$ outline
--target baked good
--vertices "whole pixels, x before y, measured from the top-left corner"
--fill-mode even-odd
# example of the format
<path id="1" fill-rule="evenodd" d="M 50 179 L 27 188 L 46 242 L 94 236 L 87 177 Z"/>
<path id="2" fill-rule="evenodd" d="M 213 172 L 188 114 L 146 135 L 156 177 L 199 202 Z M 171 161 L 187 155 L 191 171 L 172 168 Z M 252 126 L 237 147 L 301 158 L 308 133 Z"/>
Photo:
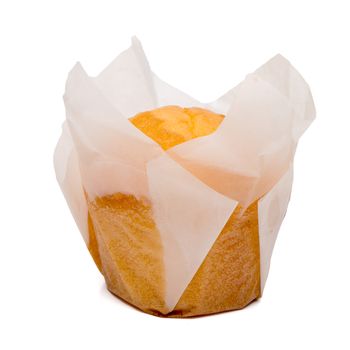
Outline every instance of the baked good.
<path id="1" fill-rule="evenodd" d="M 98 267 L 105 278 L 108 289 L 114 294 L 143 311 L 160 316 L 177 317 L 185 317 L 202 315 L 242 308 L 260 296 L 260 270 L 258 216 L 257 201 L 244 210 L 238 205 L 222 230 L 214 244 L 173 310 L 168 310 L 164 301 L 165 283 L 162 244 L 159 232 L 152 215 L 152 204 L 148 198 L 137 198 L 132 195 L 123 193 L 114 194 L 94 198 L 91 202 L 86 196 L 88 207 L 89 250 Z M 140 113 L 130 119 L 131 123 L 161 146 L 164 150 L 197 137 L 208 135 L 215 131 L 225 116 L 200 108 L 183 108 L 176 106 L 168 106 Z"/>
<path id="2" fill-rule="evenodd" d="M 139 41 L 133 37 L 132 45 L 115 59 L 97 77 L 90 77 L 78 62 L 68 74 L 64 97 L 66 117 L 54 157 L 56 176 L 71 212 L 96 264 L 104 276 L 109 290 L 132 305 L 148 313 L 169 317 L 187 317 L 214 313 L 241 308 L 260 296 L 267 280 L 273 248 L 282 222 L 286 214 L 293 184 L 293 162 L 298 140 L 315 118 L 315 109 L 310 89 L 302 77 L 284 56 L 277 55 L 246 76 L 244 80 L 214 101 L 203 104 L 162 80 L 152 71 Z"/>

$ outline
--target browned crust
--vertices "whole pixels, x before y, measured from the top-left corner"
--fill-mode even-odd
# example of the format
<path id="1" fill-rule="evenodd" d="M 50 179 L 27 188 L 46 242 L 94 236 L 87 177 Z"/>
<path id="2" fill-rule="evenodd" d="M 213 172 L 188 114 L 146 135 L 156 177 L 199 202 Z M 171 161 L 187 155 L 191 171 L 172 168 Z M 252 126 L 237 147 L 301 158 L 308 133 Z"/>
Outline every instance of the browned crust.
<path id="1" fill-rule="evenodd" d="M 162 249 L 160 236 L 152 218 L 151 208 L 148 202 L 129 195 L 118 194 L 99 198 L 89 204 L 89 212 L 94 224 L 90 226 L 90 240 L 89 249 L 95 261 L 101 261 L 101 271 L 105 278 L 109 291 L 146 312 L 153 314 L 172 317 L 187 317 L 213 313 L 242 308 L 260 296 L 260 270 L 257 203 L 252 204 L 245 212 L 241 214 L 241 208 L 237 207 L 220 234 L 204 261 L 181 297 L 175 308 L 171 313 L 167 313 L 164 302 L 165 290 L 165 280 Z"/>

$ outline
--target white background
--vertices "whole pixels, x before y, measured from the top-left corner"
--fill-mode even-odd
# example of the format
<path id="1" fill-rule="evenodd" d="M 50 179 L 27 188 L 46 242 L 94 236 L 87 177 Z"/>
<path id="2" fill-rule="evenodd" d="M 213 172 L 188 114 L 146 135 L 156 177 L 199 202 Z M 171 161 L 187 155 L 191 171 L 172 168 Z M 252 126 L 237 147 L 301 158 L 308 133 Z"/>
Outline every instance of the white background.
<path id="1" fill-rule="evenodd" d="M 349 188 L 350 134 L 350 53 L 349 49 L 350 15 L 346 1 L 171 1 L 0 1 L 0 150 L 1 154 L 0 301 L 0 349 L 197 349 L 201 347 L 224 349 L 349 349 L 350 311 L 350 192 Z M 300 141 L 295 161 L 295 179 L 291 202 L 275 248 L 270 273 L 262 299 L 241 311 L 193 319 L 161 319 L 142 313 L 124 304 L 106 291 L 103 279 L 91 259 L 55 180 L 52 157 L 64 117 L 62 97 L 67 72 L 79 60 L 91 75 L 96 75 L 121 51 L 128 47 L 134 33 L 140 38 L 153 69 L 163 79 L 202 101 L 214 100 L 278 52 L 286 56 L 310 84 L 318 113 L 316 120 Z"/>

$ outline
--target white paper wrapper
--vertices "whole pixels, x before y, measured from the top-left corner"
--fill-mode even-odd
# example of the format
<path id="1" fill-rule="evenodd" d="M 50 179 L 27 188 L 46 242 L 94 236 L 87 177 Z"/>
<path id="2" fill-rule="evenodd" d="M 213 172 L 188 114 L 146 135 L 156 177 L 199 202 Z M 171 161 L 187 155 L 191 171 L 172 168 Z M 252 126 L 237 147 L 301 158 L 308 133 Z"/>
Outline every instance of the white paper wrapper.
<path id="1" fill-rule="evenodd" d="M 163 82 L 152 73 L 139 42 L 134 38 L 131 47 L 120 55 L 96 78 L 89 77 L 79 63 L 74 67 L 68 77 L 64 99 L 66 107 L 67 117 L 55 154 L 55 166 L 57 178 L 84 239 L 88 244 L 87 219 L 87 209 L 84 190 L 89 199 L 119 192 L 150 199 L 154 213 L 154 218 L 162 239 L 166 280 L 166 304 L 169 311 L 173 309 L 196 272 L 238 203 L 246 207 L 255 200 L 259 198 L 259 231 L 261 258 L 261 284 L 263 289 L 267 276 L 274 242 L 286 211 L 291 190 L 293 158 L 298 139 L 314 118 L 315 114 L 313 102 L 308 86 L 288 61 L 279 55 L 270 60 L 236 87 L 213 103 L 203 104 Z M 217 131 L 208 136 L 197 138 L 174 147 L 165 152 L 161 147 L 131 124 L 127 119 L 138 113 L 168 105 L 176 105 L 186 107 L 203 107 L 226 116 Z"/>

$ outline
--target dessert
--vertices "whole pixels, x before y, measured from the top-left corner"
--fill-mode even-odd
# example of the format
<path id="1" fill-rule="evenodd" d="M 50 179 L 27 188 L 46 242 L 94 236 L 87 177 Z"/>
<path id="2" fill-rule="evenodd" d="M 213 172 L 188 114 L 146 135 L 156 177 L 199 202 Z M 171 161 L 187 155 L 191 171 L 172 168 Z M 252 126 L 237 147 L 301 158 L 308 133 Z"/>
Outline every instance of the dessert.
<path id="1" fill-rule="evenodd" d="M 184 317 L 208 314 L 241 308 L 260 296 L 260 269 L 257 201 L 244 210 L 238 205 L 227 222 L 205 259 L 173 310 L 169 311 L 164 301 L 165 285 L 162 244 L 158 229 L 152 217 L 152 203 L 146 198 L 137 198 L 131 194 L 115 193 L 88 201 L 89 221 L 89 249 L 98 267 L 105 278 L 108 289 L 117 296 L 146 312 L 163 316 Z M 183 108 L 175 106 L 167 106 L 138 114 L 130 119 L 131 123 L 161 146 L 164 150 L 197 137 L 208 135 L 215 131 L 225 116 L 200 108 Z"/>
<path id="2" fill-rule="evenodd" d="M 309 86 L 287 59 L 280 55 L 276 55 L 219 98 L 209 103 L 202 103 L 160 79 L 151 69 L 139 41 L 133 37 L 131 47 L 124 51 L 96 77 L 89 76 L 79 62 L 70 71 L 66 84 L 64 98 L 66 117 L 55 152 L 54 162 L 57 179 L 72 214 L 94 260 L 105 279 L 107 287 L 112 293 L 139 309 L 151 314 L 167 317 L 189 317 L 215 313 L 242 308 L 261 296 L 268 276 L 273 248 L 288 207 L 293 181 L 293 161 L 299 139 L 315 118 L 315 108 Z"/>

